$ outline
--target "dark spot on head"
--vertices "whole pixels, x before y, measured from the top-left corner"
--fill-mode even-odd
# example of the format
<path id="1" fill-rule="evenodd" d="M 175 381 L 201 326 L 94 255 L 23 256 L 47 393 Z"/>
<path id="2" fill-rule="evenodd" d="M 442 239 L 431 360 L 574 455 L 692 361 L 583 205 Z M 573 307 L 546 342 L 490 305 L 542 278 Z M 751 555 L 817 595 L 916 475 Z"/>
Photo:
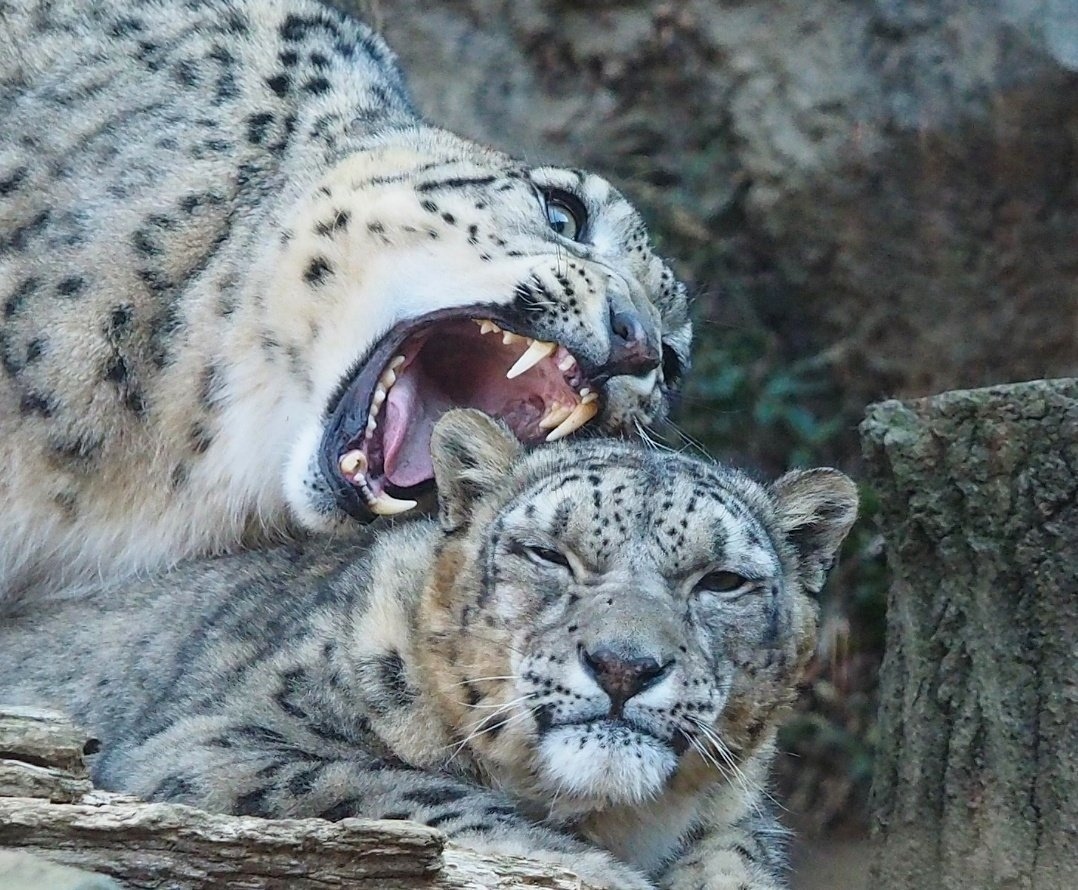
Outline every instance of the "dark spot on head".
<path id="1" fill-rule="evenodd" d="M 205 453 L 212 443 L 213 437 L 211 433 L 200 423 L 195 423 L 192 427 L 190 433 L 190 443 L 192 451 L 197 454 Z"/>
<path id="2" fill-rule="evenodd" d="M 43 353 L 47 341 L 44 337 L 39 337 L 28 342 L 26 348 L 26 363 L 28 364 L 37 360 Z"/>
<path id="3" fill-rule="evenodd" d="M 12 173 L 0 179 L 0 197 L 4 197 L 12 193 L 22 184 L 26 177 L 28 169 L 24 166 L 15 169 Z"/>
<path id="4" fill-rule="evenodd" d="M 284 97 L 287 93 L 291 84 L 291 79 L 287 73 L 281 73 L 266 79 L 267 86 L 279 97 Z"/>
<path id="5" fill-rule="evenodd" d="M 320 255 L 312 258 L 307 267 L 304 273 L 304 279 L 310 286 L 321 286 L 328 277 L 332 275 L 334 270 L 328 259 Z"/>
<path id="6" fill-rule="evenodd" d="M 61 280 L 57 286 L 57 293 L 62 296 L 76 296 L 84 289 L 85 281 L 81 276 L 70 276 Z"/>
<path id="7" fill-rule="evenodd" d="M 36 414 L 44 418 L 48 418 L 52 416 L 55 409 L 54 405 L 50 399 L 44 396 L 34 393 L 25 393 L 20 400 L 20 413 L 24 415 Z"/>
<path id="8" fill-rule="evenodd" d="M 268 128 L 275 118 L 271 112 L 260 112 L 248 116 L 247 121 L 248 141 L 253 144 L 260 144 L 264 141 L 266 134 Z"/>

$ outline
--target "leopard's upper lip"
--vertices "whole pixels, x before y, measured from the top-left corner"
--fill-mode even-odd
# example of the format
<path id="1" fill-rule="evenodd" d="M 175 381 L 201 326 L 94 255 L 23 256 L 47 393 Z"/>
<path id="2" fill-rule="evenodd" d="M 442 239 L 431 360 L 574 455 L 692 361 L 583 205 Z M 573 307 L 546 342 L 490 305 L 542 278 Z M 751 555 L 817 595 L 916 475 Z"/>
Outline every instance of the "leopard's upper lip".
<path id="1" fill-rule="evenodd" d="M 430 484 L 429 428 L 443 411 L 456 406 L 476 407 L 504 420 L 523 441 L 555 440 L 569 434 L 599 414 L 601 396 L 581 361 L 563 346 L 522 333 L 529 327 L 506 307 L 478 305 L 436 311 L 399 324 L 384 335 L 341 384 L 331 404 L 318 462 L 340 506 L 355 518 L 367 521 L 375 515 L 399 513 L 416 505 L 410 497 Z"/>
<path id="2" fill-rule="evenodd" d="M 594 727 L 626 731 L 650 738 L 663 745 L 672 746 L 672 741 L 670 737 L 665 737 L 654 729 L 630 718 L 623 717 L 613 717 L 608 714 L 597 715 L 554 722 L 549 724 L 549 730 L 578 727 Z"/>

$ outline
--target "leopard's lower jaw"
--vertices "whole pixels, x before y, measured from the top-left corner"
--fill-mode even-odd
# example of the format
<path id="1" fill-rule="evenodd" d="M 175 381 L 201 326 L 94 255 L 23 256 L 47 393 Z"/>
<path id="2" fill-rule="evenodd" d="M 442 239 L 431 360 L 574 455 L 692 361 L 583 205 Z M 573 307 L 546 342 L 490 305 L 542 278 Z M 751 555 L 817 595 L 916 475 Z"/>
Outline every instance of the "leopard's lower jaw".
<path id="1" fill-rule="evenodd" d="M 669 746 L 650 736 L 624 728 L 608 731 L 587 724 L 554 728 L 541 741 L 538 753 L 542 782 L 567 808 L 578 802 L 581 811 L 624 805 L 638 805 L 661 794 L 677 767 L 678 757 Z"/>

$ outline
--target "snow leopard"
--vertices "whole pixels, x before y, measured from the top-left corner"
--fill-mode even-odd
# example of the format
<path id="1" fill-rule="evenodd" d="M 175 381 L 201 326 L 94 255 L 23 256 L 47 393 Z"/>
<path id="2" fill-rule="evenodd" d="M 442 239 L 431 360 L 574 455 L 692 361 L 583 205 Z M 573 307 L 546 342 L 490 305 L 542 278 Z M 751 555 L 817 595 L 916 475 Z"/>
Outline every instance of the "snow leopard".
<path id="1" fill-rule="evenodd" d="M 572 440 L 529 451 L 503 422 L 460 408 L 436 421 L 431 445 L 440 507 L 437 517 L 407 519 L 184 564 L 170 573 L 126 582 L 123 597 L 105 587 L 82 599 L 43 603 L 0 627 L 0 701 L 58 707 L 82 722 L 102 742 L 92 775 L 104 787 L 227 813 L 272 817 L 411 819 L 439 829 L 453 842 L 484 852 L 524 856 L 571 869 L 595 887 L 685 890 L 775 890 L 786 886 L 780 828 L 765 789 L 778 723 L 815 645 L 818 592 L 857 511 L 856 486 L 836 469 L 794 470 L 767 487 L 725 466 L 613 439 Z"/>
<path id="2" fill-rule="evenodd" d="M 377 34 L 339 11 L 308 0 L 102 0 L 0 0 L 0 444 L 0 601 L 174 563 L 184 556 L 222 551 L 306 529 L 328 531 L 413 509 L 434 478 L 428 447 L 432 423 L 448 408 L 468 405 L 498 416 L 527 444 L 556 440 L 583 428 L 605 435 L 630 434 L 664 417 L 671 390 L 688 367 L 691 326 L 686 288 L 653 249 L 642 217 L 606 179 L 580 169 L 528 164 L 429 124 L 414 108 L 394 55 Z"/>

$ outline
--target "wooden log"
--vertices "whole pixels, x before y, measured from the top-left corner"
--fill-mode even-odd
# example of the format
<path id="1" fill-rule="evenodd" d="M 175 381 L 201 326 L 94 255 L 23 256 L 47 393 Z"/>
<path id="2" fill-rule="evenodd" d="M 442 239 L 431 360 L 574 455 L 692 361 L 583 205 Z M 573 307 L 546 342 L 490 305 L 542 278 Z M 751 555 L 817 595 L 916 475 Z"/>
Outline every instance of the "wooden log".
<path id="1" fill-rule="evenodd" d="M 447 845 L 441 832 L 413 822 L 352 819 L 330 822 L 319 819 L 270 820 L 214 814 L 176 804 L 150 803 L 89 788 L 83 756 L 85 737 L 59 714 L 0 706 L 0 826 L 0 846 L 35 856 L 16 863 L 26 875 L 39 858 L 93 873 L 54 875 L 42 884 L 26 883 L 27 890 L 50 890 L 52 880 L 57 888 L 104 887 L 93 875 L 110 875 L 127 888 L 162 890 L 323 890 L 330 888 L 397 890 L 527 890 L 587 890 L 587 886 L 571 873 L 524 859 L 488 856 Z"/>
<path id="2" fill-rule="evenodd" d="M 1073 890 L 1078 887 L 1078 393 L 1078 380 L 1059 380 L 952 393 L 912 402 L 888 401 L 871 407 L 861 429 L 870 482 L 880 496 L 882 523 L 893 581 L 889 596 L 887 649 L 881 676 L 880 739 L 872 799 L 880 848 L 873 884 L 883 890 Z"/>

